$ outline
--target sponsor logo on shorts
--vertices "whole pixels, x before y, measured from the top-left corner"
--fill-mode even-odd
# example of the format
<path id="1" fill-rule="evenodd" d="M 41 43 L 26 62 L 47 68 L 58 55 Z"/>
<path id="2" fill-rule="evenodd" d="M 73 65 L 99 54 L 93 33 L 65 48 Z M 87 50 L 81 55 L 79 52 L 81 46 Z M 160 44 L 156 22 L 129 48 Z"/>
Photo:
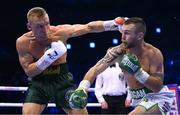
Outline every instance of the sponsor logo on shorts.
<path id="1" fill-rule="evenodd" d="M 130 95 L 131 95 L 133 99 L 141 99 L 142 98 L 147 94 L 144 89 L 139 89 L 141 90 L 130 90 Z"/>

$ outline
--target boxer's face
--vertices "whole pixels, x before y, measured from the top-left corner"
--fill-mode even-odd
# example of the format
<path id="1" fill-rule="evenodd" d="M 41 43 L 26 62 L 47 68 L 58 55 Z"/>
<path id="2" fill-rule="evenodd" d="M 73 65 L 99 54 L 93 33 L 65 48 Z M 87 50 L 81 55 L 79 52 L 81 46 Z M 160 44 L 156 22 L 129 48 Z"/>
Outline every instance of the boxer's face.
<path id="1" fill-rule="evenodd" d="M 136 46 L 138 39 L 138 35 L 136 31 L 136 28 L 134 24 L 129 24 L 127 25 L 123 25 L 122 28 L 122 33 L 121 31 L 122 35 L 122 36 L 121 40 L 123 44 L 124 42 L 124 44 L 127 48 L 131 48 Z"/>
<path id="2" fill-rule="evenodd" d="M 48 35 L 47 32 L 48 34 L 50 24 L 49 23 L 49 18 L 47 16 L 41 19 L 35 18 L 31 20 L 28 24 L 30 31 L 31 29 L 36 39 L 38 39 L 40 41 L 47 40 L 48 39 Z"/>

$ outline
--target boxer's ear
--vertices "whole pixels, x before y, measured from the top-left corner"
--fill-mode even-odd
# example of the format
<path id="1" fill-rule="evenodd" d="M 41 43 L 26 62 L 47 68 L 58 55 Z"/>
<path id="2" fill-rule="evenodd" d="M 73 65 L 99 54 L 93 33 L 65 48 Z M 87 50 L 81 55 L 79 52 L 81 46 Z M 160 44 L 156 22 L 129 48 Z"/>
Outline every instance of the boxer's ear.
<path id="1" fill-rule="evenodd" d="M 144 38 L 144 33 L 143 32 L 139 32 L 138 35 L 138 40 L 139 40 Z"/>
<path id="2" fill-rule="evenodd" d="M 25 24 L 27 25 L 27 29 L 30 30 L 31 30 L 31 28 L 30 23 Z"/>

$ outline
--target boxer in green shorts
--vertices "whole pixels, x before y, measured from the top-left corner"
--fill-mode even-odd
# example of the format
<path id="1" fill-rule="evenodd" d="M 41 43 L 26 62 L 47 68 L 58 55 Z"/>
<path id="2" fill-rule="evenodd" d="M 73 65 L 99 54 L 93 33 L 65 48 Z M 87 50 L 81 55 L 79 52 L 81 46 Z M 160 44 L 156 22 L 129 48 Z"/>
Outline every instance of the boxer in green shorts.
<path id="1" fill-rule="evenodd" d="M 29 31 L 21 36 L 16 40 L 16 47 L 18 54 L 20 63 L 22 67 L 28 78 L 32 80 L 30 83 L 26 100 L 23 106 L 23 111 L 22 109 L 23 114 L 40 114 L 44 109 L 49 100 L 54 100 L 56 104 L 60 107 L 68 114 L 89 114 L 84 106 L 88 102 L 85 100 L 87 95 L 80 90 L 73 93 L 71 91 L 67 93 L 66 92 L 74 88 L 73 80 L 71 75 L 67 70 L 63 70 L 63 68 L 66 68 L 66 60 L 67 54 L 66 43 L 69 38 L 78 36 L 83 35 L 89 33 L 96 33 L 110 30 L 104 28 L 104 21 L 93 21 L 86 24 L 76 24 L 72 25 L 68 24 L 58 25 L 56 26 L 50 25 L 49 17 L 47 13 L 43 8 L 39 7 L 34 7 L 28 11 L 27 16 L 27 27 Z M 114 30 L 118 30 L 118 24 L 114 21 L 105 21 L 109 24 L 113 23 L 113 27 L 106 25 Z M 120 18 L 120 22 L 122 22 L 123 18 Z M 75 96 L 69 96 L 71 94 Z M 68 100 L 68 105 L 66 101 L 66 100 Z M 78 94 L 78 96 L 74 95 Z"/>
<path id="2" fill-rule="evenodd" d="M 46 104 L 50 101 L 55 101 L 55 104 L 59 107 L 65 108 L 69 108 L 68 100 L 68 96 L 69 92 L 71 92 L 75 89 L 75 85 L 74 83 L 72 74 L 68 71 L 68 68 L 66 63 L 55 66 L 51 66 L 39 75 L 31 80 L 29 84 L 28 93 L 25 102 L 30 102 L 42 104 Z"/>

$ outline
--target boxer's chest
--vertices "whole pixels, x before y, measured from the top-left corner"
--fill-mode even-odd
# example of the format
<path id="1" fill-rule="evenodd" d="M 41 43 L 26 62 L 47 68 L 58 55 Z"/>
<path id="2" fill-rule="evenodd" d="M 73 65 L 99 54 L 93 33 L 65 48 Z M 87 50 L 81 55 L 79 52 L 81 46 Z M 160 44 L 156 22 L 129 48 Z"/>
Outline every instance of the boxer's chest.
<path id="1" fill-rule="evenodd" d="M 36 43 L 30 43 L 29 47 L 29 51 L 32 56 L 37 59 L 38 59 L 43 55 L 47 48 L 47 47 L 41 45 Z"/>

